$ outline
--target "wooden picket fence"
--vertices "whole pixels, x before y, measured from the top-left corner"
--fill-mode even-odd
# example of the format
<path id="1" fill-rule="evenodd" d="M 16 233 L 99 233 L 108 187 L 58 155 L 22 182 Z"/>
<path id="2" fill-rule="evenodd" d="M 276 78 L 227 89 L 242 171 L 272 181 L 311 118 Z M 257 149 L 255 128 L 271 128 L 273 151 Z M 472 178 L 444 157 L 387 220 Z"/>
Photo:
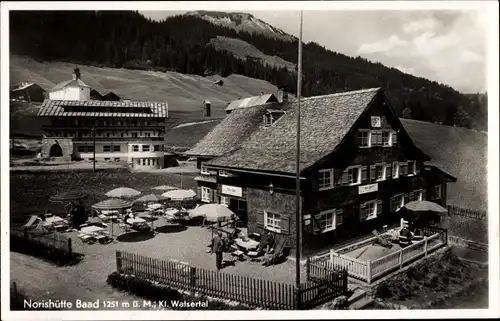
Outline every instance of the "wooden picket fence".
<path id="1" fill-rule="evenodd" d="M 280 283 L 272 281 L 213 271 L 191 266 L 184 262 L 173 260 L 162 260 L 126 252 L 116 251 L 117 272 L 131 275 L 182 290 L 222 299 L 240 302 L 249 306 L 275 310 L 286 310 L 311 308 L 334 298 L 347 290 L 347 273 L 340 274 L 340 277 L 335 277 L 334 272 L 329 272 L 329 279 L 324 280 L 308 281 L 297 290 L 293 284 Z"/>
<path id="2" fill-rule="evenodd" d="M 464 208 L 452 205 L 448 205 L 448 214 L 451 215 L 455 215 L 478 219 L 486 220 L 487 218 L 487 213 L 486 211 L 474 210 L 466 208 Z"/>

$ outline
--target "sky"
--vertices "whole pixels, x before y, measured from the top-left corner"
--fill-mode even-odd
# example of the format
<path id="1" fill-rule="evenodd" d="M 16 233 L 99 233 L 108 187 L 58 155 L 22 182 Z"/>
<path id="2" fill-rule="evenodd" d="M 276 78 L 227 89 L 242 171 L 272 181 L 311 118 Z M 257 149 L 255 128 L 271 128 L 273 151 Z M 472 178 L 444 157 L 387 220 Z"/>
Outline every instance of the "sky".
<path id="1" fill-rule="evenodd" d="M 484 92 L 486 88 L 486 20 L 484 12 L 471 10 L 397 11 L 326 11 L 303 11 L 303 42 L 313 41 L 329 49 L 352 57 L 361 56 L 371 61 L 378 62 L 410 74 L 446 84 L 461 92 L 467 93 Z M 246 12 L 290 34 L 298 36 L 300 13 L 296 11 L 254 11 L 238 10 L 242 12 Z M 161 19 L 171 15 L 181 14 L 186 11 L 139 11 L 144 15 L 153 19 Z"/>

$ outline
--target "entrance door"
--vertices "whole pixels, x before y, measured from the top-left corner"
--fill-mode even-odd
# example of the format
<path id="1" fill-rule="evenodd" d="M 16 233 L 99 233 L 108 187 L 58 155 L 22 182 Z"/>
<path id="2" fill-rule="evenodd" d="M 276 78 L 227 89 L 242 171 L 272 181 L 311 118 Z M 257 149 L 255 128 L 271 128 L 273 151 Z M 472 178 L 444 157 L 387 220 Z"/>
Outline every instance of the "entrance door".
<path id="1" fill-rule="evenodd" d="M 63 156 L 63 152 L 62 149 L 59 144 L 55 144 L 51 146 L 49 153 L 49 157 L 61 157 Z"/>

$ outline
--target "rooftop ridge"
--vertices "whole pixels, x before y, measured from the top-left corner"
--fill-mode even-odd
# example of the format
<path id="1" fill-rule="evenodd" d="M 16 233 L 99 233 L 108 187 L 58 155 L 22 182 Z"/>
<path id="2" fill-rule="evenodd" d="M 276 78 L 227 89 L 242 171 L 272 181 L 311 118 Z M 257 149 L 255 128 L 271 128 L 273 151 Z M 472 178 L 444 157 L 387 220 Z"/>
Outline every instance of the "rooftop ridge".
<path id="1" fill-rule="evenodd" d="M 305 97 L 301 99 L 302 101 L 311 99 L 326 98 L 336 97 L 349 95 L 365 93 L 375 91 L 381 90 L 381 87 L 373 87 L 375 88 L 364 89 L 352 91 L 338 93 L 323 95 L 319 95 L 315 96 Z"/>

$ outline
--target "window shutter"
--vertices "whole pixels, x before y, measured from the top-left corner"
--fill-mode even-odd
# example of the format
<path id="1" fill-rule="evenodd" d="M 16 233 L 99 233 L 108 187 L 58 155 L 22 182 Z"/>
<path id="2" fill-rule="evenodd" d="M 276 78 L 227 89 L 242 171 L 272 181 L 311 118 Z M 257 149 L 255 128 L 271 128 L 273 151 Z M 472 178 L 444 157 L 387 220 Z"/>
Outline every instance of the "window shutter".
<path id="1" fill-rule="evenodd" d="M 366 206 L 366 204 L 361 204 L 359 208 L 359 213 L 360 219 L 361 221 L 366 220 L 367 216 L 367 214 L 365 210 Z"/>
<path id="2" fill-rule="evenodd" d="M 375 165 L 371 165 L 370 168 L 370 180 L 372 181 L 376 179 L 376 173 L 375 171 L 376 167 Z"/>
<path id="3" fill-rule="evenodd" d="M 287 215 L 280 215 L 280 232 L 287 235 L 290 233 L 289 220 L 289 216 Z"/>
<path id="4" fill-rule="evenodd" d="M 362 142 L 361 135 L 361 131 L 358 131 L 356 137 L 356 144 L 357 146 L 361 146 Z"/>
<path id="5" fill-rule="evenodd" d="M 416 173 L 414 174 L 419 175 L 420 173 L 420 163 L 416 162 L 415 165 L 416 169 Z"/>
<path id="6" fill-rule="evenodd" d="M 397 134 L 394 130 L 392 133 L 392 146 L 397 146 Z"/>
<path id="7" fill-rule="evenodd" d="M 399 174 L 400 178 L 402 176 L 404 176 L 404 163 L 399 163 Z"/>
<path id="8" fill-rule="evenodd" d="M 210 203 L 213 203 L 214 202 L 213 199 L 215 192 L 214 194 L 214 190 L 210 189 L 209 190 L 209 196 L 208 198 Z"/>
<path id="9" fill-rule="evenodd" d="M 336 212 L 336 226 L 342 225 L 343 223 L 343 211 L 342 209 L 338 209 Z"/>
<path id="10" fill-rule="evenodd" d="M 311 216 L 312 222 L 313 234 L 316 235 L 321 233 L 321 229 L 319 223 L 320 215 L 318 214 Z"/>
<path id="11" fill-rule="evenodd" d="M 368 173 L 367 166 L 363 166 L 361 169 L 361 180 L 362 182 L 366 182 L 368 179 Z"/>
<path id="12" fill-rule="evenodd" d="M 410 192 L 409 195 L 409 200 L 410 202 L 415 200 L 415 193 L 414 192 Z"/>
<path id="13" fill-rule="evenodd" d="M 347 185 L 348 183 L 348 171 L 344 171 L 342 175 L 342 185 Z"/>
<path id="14" fill-rule="evenodd" d="M 407 204 L 409 199 L 409 195 L 408 194 L 404 194 L 404 205 L 406 205 Z"/>
<path id="15" fill-rule="evenodd" d="M 200 200 L 202 197 L 202 191 L 201 186 L 198 186 L 197 189 L 197 195 Z"/>
<path id="16" fill-rule="evenodd" d="M 382 200 L 378 200 L 377 203 L 377 212 L 376 210 L 377 215 L 381 215 L 382 213 Z"/>
<path id="17" fill-rule="evenodd" d="M 386 178 L 391 178 L 392 176 L 392 164 L 387 164 L 386 167 Z"/>
<path id="18" fill-rule="evenodd" d="M 423 201 L 427 200 L 427 193 L 425 189 L 422 191 L 422 200 L 425 200 Z"/>
<path id="19" fill-rule="evenodd" d="M 403 165 L 404 173 L 405 176 L 409 175 L 408 174 L 408 163 L 407 163 Z"/>
<path id="20" fill-rule="evenodd" d="M 394 212 L 396 207 L 395 199 L 396 198 L 392 197 L 390 199 L 390 211 L 393 212 Z"/>
<path id="21" fill-rule="evenodd" d="M 342 185 L 342 171 L 339 169 L 335 169 L 334 172 L 334 184 L 335 186 L 339 186 Z"/>
<path id="22" fill-rule="evenodd" d="M 264 228 L 264 223 L 266 218 L 265 216 L 265 212 L 256 211 L 256 226 L 260 228 Z"/>

